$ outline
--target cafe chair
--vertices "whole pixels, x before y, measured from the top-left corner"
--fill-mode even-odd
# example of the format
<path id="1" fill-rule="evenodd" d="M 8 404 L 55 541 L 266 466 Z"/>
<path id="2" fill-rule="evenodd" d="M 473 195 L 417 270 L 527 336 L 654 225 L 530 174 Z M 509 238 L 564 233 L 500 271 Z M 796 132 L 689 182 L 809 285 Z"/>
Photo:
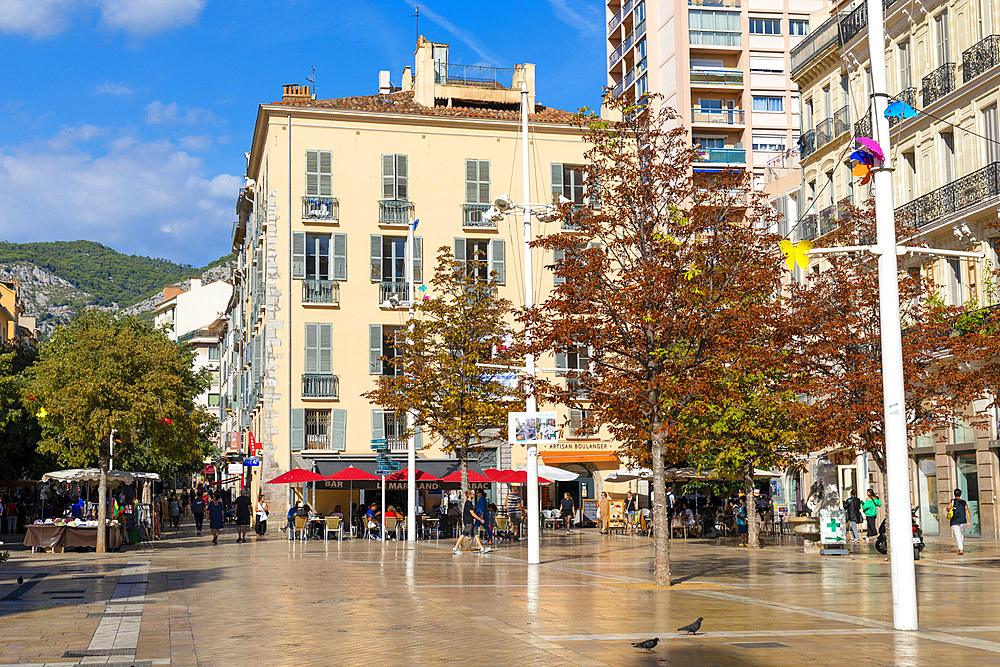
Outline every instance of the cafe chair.
<path id="1" fill-rule="evenodd" d="M 384 522 L 384 526 L 386 533 L 387 538 L 396 534 L 398 523 L 399 525 L 399 519 L 395 517 L 385 517 Z"/>
<path id="2" fill-rule="evenodd" d="M 336 533 L 339 541 L 343 539 L 343 521 L 342 517 L 326 517 L 325 522 L 324 539 L 328 541 L 330 532 Z"/>
<path id="3" fill-rule="evenodd" d="M 293 539 L 299 539 L 308 540 L 308 521 L 307 517 L 296 516 L 294 518 Z"/>

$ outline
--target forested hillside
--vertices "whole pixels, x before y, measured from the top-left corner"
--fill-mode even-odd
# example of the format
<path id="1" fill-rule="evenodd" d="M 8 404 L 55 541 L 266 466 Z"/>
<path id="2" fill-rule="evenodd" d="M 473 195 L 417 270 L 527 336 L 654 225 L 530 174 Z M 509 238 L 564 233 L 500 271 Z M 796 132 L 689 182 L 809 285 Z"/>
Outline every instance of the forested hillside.
<path id="1" fill-rule="evenodd" d="M 226 262 L 230 258 L 224 257 L 204 268 L 141 256 L 123 254 L 99 243 L 81 240 L 69 242 L 0 243 L 0 264 L 30 263 L 45 269 L 75 286 L 93 297 L 93 305 L 126 307 L 136 303 L 165 286 L 199 275 L 207 268 Z"/>

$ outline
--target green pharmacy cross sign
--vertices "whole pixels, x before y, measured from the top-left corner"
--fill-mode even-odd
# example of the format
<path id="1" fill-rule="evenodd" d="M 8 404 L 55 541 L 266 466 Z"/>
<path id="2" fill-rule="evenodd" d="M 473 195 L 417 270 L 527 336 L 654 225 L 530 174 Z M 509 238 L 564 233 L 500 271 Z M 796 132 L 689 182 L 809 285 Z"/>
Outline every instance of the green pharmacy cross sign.
<path id="1" fill-rule="evenodd" d="M 820 511 L 821 542 L 825 544 L 841 544 L 846 543 L 845 524 L 845 514 L 844 510 L 840 508 L 834 509 L 825 509 Z"/>

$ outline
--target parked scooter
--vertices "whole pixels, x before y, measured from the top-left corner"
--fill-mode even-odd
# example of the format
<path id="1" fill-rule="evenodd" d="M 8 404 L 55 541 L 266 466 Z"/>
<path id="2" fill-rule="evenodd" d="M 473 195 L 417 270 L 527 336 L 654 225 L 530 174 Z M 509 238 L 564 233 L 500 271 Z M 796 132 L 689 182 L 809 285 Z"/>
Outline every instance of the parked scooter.
<path id="1" fill-rule="evenodd" d="M 912 508 L 911 513 L 912 537 L 912 541 L 914 553 L 914 560 L 919 560 L 921 551 L 926 547 L 922 536 L 922 530 L 918 524 L 916 519 L 916 515 L 918 508 Z M 881 554 L 886 554 L 888 550 L 887 543 L 887 534 L 886 521 L 884 518 L 879 528 L 878 535 L 875 542 L 875 548 Z"/>

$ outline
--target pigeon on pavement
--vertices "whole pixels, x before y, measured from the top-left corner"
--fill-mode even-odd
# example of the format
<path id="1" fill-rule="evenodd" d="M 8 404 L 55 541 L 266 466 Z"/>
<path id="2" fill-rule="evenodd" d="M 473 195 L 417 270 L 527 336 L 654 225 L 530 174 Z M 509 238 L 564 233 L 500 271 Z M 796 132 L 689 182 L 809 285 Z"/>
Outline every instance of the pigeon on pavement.
<path id="1" fill-rule="evenodd" d="M 17 581 L 17 582 L 19 585 L 23 584 L 24 578 L 23 580 L 23 576 L 18 576 Z"/>
<path id="2" fill-rule="evenodd" d="M 654 648 L 658 643 L 658 638 L 653 638 L 641 642 L 633 643 L 632 646 L 638 648 L 644 648 L 647 652 Z"/>
<path id="3" fill-rule="evenodd" d="M 702 625 L 703 617 L 699 617 L 696 621 L 684 627 L 678 628 L 678 632 L 683 632 L 691 634 L 696 634 Z"/>

